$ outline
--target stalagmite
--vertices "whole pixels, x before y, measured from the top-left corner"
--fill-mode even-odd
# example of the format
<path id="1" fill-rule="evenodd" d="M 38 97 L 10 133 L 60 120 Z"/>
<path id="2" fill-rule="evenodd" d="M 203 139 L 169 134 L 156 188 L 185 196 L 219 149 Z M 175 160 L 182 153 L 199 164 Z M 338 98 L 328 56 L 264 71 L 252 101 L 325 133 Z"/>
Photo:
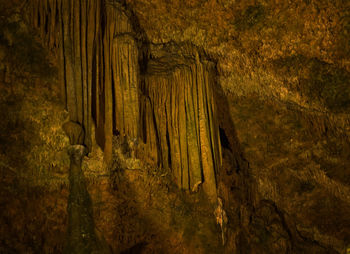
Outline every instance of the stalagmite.
<path id="1" fill-rule="evenodd" d="M 64 253 L 111 253 L 109 247 L 97 234 L 93 217 L 93 210 L 91 198 L 87 190 L 87 188 L 84 175 L 81 168 L 82 160 L 88 149 L 81 144 L 84 140 L 84 131 L 81 125 L 73 122 L 68 122 L 64 124 L 63 128 L 70 140 L 71 144 L 68 149 L 68 153 L 70 156 L 70 168 L 69 172 L 70 192 L 68 200 L 68 221 L 67 240 Z"/>

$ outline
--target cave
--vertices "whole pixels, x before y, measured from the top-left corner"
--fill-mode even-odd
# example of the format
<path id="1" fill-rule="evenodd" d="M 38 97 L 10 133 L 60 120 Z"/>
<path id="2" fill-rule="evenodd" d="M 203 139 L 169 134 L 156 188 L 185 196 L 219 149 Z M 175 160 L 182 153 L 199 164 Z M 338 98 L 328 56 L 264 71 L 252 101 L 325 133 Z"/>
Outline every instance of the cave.
<path id="1" fill-rule="evenodd" d="M 0 0 L 0 206 L 0 253 L 247 253 L 315 253 L 350 254 L 350 10 L 346 0 L 299 0 L 292 1 L 262 0 L 153 0 Z"/>

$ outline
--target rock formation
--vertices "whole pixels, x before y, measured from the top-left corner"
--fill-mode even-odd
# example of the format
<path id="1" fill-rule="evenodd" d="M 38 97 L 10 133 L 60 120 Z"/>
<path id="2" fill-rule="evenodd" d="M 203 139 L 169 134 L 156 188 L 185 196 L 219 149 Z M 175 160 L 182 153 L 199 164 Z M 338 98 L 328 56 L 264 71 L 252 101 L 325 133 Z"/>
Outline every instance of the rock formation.
<path id="1" fill-rule="evenodd" d="M 80 144 L 76 134 L 79 133 L 78 137 L 84 138 L 83 130 L 81 126 L 75 123 L 69 122 L 64 125 L 67 134 L 71 142 L 68 152 L 70 156 L 70 168 L 69 172 L 70 192 L 68 202 L 68 224 L 67 241 L 65 249 L 65 253 L 110 253 L 108 246 L 97 236 L 93 215 L 92 204 L 91 198 L 87 189 L 84 175 L 82 171 L 82 160 L 87 151 L 86 147 Z M 67 128 L 67 126 L 72 126 L 75 128 Z"/>
<path id="2" fill-rule="evenodd" d="M 182 50 L 184 52 L 181 57 L 171 52 L 171 45 L 162 50 L 156 49 L 158 55 L 149 61 L 142 86 L 142 93 L 143 97 L 141 106 L 143 110 L 141 116 L 143 120 L 142 137 L 145 143 L 149 146 L 147 150 L 152 151 L 156 160 L 164 167 L 173 169 L 177 185 L 188 190 L 196 191 L 202 182 L 204 190 L 212 197 L 216 197 L 216 180 L 215 173 L 220 163 L 220 141 L 215 112 L 215 104 L 212 91 L 215 80 L 215 71 L 213 63 L 200 58 L 198 51 L 190 47 Z"/>
<path id="3" fill-rule="evenodd" d="M 83 243 L 77 223 L 72 227 L 72 215 L 82 212 L 92 223 L 92 212 L 95 224 L 115 253 L 126 253 L 143 249 L 150 253 L 346 253 L 350 245 L 350 173 L 350 115 L 349 8 L 344 0 L 325 1 L 317 0 L 274 1 L 218 0 L 151 0 L 0 0 L 0 103 L 2 108 L 0 130 L 0 202 L 3 208 L 0 214 L 0 253 L 62 253 L 69 217 L 71 230 L 68 235 Z M 68 179 L 69 158 L 63 149 L 70 144 L 61 127 L 69 114 L 70 122 L 62 128 L 75 135 L 70 139 L 71 145 L 78 144 L 75 159 L 81 160 L 83 147 L 88 147 L 89 156 L 83 158 L 82 171 L 78 160 L 74 171 L 86 176 L 86 188 L 75 178 Z M 68 184 L 71 188 L 69 202 L 78 202 L 77 198 L 91 198 L 92 203 L 70 208 L 67 214 Z M 67 112 L 60 106 L 53 65 L 59 67 L 62 100 Z M 221 199 L 215 216 L 222 226 L 215 226 L 214 208 L 215 196 Z M 22 20 L 20 14 L 24 14 L 33 31 Z M 87 227 L 92 240 L 98 236 Z M 36 39 L 39 31 L 42 46 Z M 103 157 L 110 166 L 103 165 Z"/>
<path id="4" fill-rule="evenodd" d="M 40 31 L 41 37 L 50 49 L 54 50 L 60 61 L 62 90 L 62 97 L 70 116 L 70 120 L 83 126 L 85 133 L 84 145 L 91 149 L 94 138 L 103 149 L 106 163 L 110 163 L 112 159 L 112 141 L 113 133 L 127 137 L 131 140 L 141 140 L 145 143 L 143 152 L 138 152 L 139 156 L 163 167 L 172 169 L 176 184 L 184 190 L 197 191 L 202 182 L 205 192 L 216 201 L 216 173 L 220 167 L 221 159 L 220 143 L 213 92 L 213 86 L 216 81 L 215 64 L 207 60 L 205 56 L 192 46 L 159 45 L 147 50 L 147 42 L 136 33 L 130 14 L 118 2 L 97 0 L 81 1 L 55 0 L 45 1 L 31 0 L 28 7 L 31 11 L 28 19 L 32 25 Z"/>

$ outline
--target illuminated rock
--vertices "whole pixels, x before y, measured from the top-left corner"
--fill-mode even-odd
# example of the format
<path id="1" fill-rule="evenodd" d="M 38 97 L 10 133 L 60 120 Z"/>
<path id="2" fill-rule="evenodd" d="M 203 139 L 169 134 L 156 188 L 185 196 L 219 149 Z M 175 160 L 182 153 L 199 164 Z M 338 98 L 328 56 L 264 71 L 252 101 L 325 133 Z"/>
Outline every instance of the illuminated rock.
<path id="1" fill-rule="evenodd" d="M 90 151 L 94 138 L 104 150 L 105 161 L 109 164 L 112 159 L 112 141 L 113 133 L 127 137 L 131 140 L 142 139 L 148 149 L 138 154 L 147 161 L 153 162 L 172 170 L 178 186 L 186 190 L 197 191 L 202 183 L 205 192 L 216 201 L 216 173 L 221 162 L 220 140 L 216 117 L 215 103 L 212 90 L 216 77 L 215 64 L 209 61 L 193 47 L 189 45 L 181 46 L 171 44 L 156 46 L 151 50 L 150 56 L 145 49 L 148 44 L 137 38 L 130 15 L 120 4 L 95 0 L 83 1 L 55 0 L 46 1 L 30 0 L 32 11 L 28 18 L 34 27 L 39 29 L 42 38 L 49 48 L 56 53 L 60 62 L 60 68 L 62 88 L 62 97 L 70 116 L 70 120 L 81 125 L 85 132 L 84 144 Z M 139 66 L 141 56 L 145 66 Z"/>
<path id="2" fill-rule="evenodd" d="M 215 65 L 211 62 L 200 58 L 198 51 L 190 46 L 184 46 L 181 55 L 175 55 L 170 46 L 162 52 L 156 52 L 162 56 L 149 61 L 142 88 L 144 98 L 141 105 L 142 111 L 141 119 L 143 119 L 143 141 L 149 145 L 149 151 L 153 152 L 152 157 L 157 158 L 157 162 L 166 168 L 171 168 L 178 187 L 195 192 L 202 183 L 205 191 L 210 197 L 216 197 L 216 179 L 215 174 L 219 167 L 221 159 L 220 142 L 215 110 L 215 103 L 212 90 L 215 79 Z"/>

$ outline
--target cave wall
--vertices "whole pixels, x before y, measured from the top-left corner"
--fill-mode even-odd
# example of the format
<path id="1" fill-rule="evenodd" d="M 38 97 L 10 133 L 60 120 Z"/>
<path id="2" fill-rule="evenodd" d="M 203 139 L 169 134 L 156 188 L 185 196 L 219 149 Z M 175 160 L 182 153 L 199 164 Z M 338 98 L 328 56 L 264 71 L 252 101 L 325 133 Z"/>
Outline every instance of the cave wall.
<path id="1" fill-rule="evenodd" d="M 41 38 L 48 47 L 57 54 L 60 68 L 61 95 L 70 116 L 70 120 L 82 125 L 86 132 L 84 143 L 90 150 L 95 140 L 103 149 L 106 163 L 111 163 L 112 159 L 113 135 L 125 136 L 134 142 L 145 143 L 137 154 L 155 165 L 172 169 L 175 180 L 178 186 L 186 190 L 196 191 L 203 182 L 203 187 L 212 200 L 216 200 L 216 174 L 221 164 L 220 142 L 213 91 L 216 80 L 216 71 L 215 64 L 207 60 L 205 55 L 192 46 L 163 45 L 163 49 L 159 49 L 155 46 L 151 50 L 145 37 L 135 23 L 136 18 L 117 1 L 83 1 L 53 0 L 47 1 L 34 0 L 28 2 L 28 20 L 32 26 L 40 31 Z"/>
<path id="2" fill-rule="evenodd" d="M 214 89 L 219 92 L 218 111 L 220 126 L 229 140 L 223 148 L 223 167 L 220 177 L 232 190 L 219 189 L 219 193 L 225 197 L 227 208 L 247 201 L 254 206 L 252 214 L 245 216 L 243 207 L 229 215 L 231 226 L 236 215 L 242 222 L 235 227 L 250 229 L 234 238 L 242 253 L 327 253 L 344 253 L 349 243 L 350 226 L 347 214 L 350 210 L 349 187 L 349 136 L 350 69 L 349 60 L 349 5 L 347 1 L 339 0 L 326 1 L 320 0 L 273 1 L 261 0 L 196 0 L 188 1 L 176 0 L 162 1 L 126 0 L 129 7 L 133 10 L 151 43 L 185 42 L 189 41 L 205 51 L 217 64 L 219 85 Z M 247 189 L 242 186 L 248 186 L 254 197 L 250 199 L 239 198 Z M 237 200 L 229 201 L 233 196 L 237 196 Z M 248 170 L 243 169 L 247 162 Z"/>
<path id="3" fill-rule="evenodd" d="M 65 172 L 69 164 L 69 158 L 64 149 L 70 142 L 61 127 L 62 122 L 66 119 L 67 115 L 59 99 L 59 90 L 55 84 L 56 71 L 46 50 L 34 39 L 33 35 L 21 17 L 17 8 L 21 3 L 14 1 L 0 1 L 0 119 L 0 201 L 1 205 L 0 220 L 0 253 L 53 253 L 62 252 L 62 244 L 65 238 L 67 219 L 66 213 L 68 192 L 67 176 Z"/>
<path id="4" fill-rule="evenodd" d="M 127 0 L 128 5 L 134 12 L 149 41 L 133 25 L 132 32 L 127 29 L 115 40 L 129 40 L 131 58 L 118 57 L 111 61 L 111 32 L 113 12 L 108 2 L 90 2 L 97 8 L 87 8 L 78 15 L 91 17 L 96 28 L 93 34 L 92 59 L 91 104 L 92 126 L 96 125 L 96 141 L 104 148 L 106 158 L 111 155 L 111 140 L 113 129 L 123 135 L 137 132 L 139 141 L 145 141 L 144 151 L 137 154 L 145 160 L 167 167 L 182 163 L 181 167 L 173 168 L 175 177 L 181 187 L 189 156 L 178 153 L 194 146 L 201 147 L 202 141 L 197 136 L 200 130 L 188 125 L 186 131 L 182 120 L 178 125 L 169 126 L 170 122 L 165 123 L 164 118 L 192 119 L 197 116 L 193 113 L 183 115 L 184 108 L 179 104 L 175 114 L 166 97 L 158 95 L 165 94 L 188 102 L 190 113 L 196 96 L 191 87 L 196 86 L 197 69 L 208 65 L 201 60 L 196 62 L 196 53 L 184 53 L 183 49 L 164 49 L 170 56 L 164 57 L 162 50 L 147 48 L 155 44 L 181 43 L 188 41 L 204 50 L 217 64 L 219 85 L 213 89 L 218 92 L 217 111 L 213 108 L 213 118 L 218 117 L 220 126 L 227 139 L 223 147 L 223 171 L 217 172 L 224 183 L 217 190 L 224 199 L 232 229 L 229 243 L 231 248 L 244 253 L 285 253 L 341 253 L 349 245 L 350 227 L 348 216 L 350 209 L 348 168 L 350 164 L 349 134 L 349 29 L 348 8 L 345 1 L 305 1 L 249 1 L 201 0 L 184 2 L 180 0 L 160 1 Z M 76 18 L 68 15 L 68 9 L 79 8 L 81 2 L 57 1 L 59 8 L 54 9 L 51 1 L 33 1 L 34 5 L 28 9 L 34 11 L 30 18 L 35 27 L 39 28 L 46 43 L 51 41 L 51 48 L 57 49 L 61 56 L 62 66 L 66 66 L 61 32 L 65 22 L 60 11 L 65 10 L 68 35 L 74 39 L 81 22 L 71 22 Z M 124 73 L 125 85 L 131 80 L 139 79 L 138 96 L 129 88 L 117 93 L 118 86 L 112 77 L 116 73 Z M 140 106 L 129 110 L 123 102 L 119 107 L 115 94 L 120 97 L 125 92 L 125 97 L 136 98 Z M 152 66 L 164 60 L 165 67 L 180 58 L 179 63 L 165 71 L 161 70 L 166 76 L 152 73 Z M 138 124 L 136 129 L 132 129 L 119 112 L 134 111 Z M 70 71 L 63 68 L 61 72 L 65 92 L 69 82 L 66 76 Z M 198 179 L 198 171 L 189 169 L 185 175 Z M 121 71 L 109 67 L 113 61 L 120 61 Z M 46 20 L 54 20 L 52 13 L 58 13 L 58 18 L 49 26 L 43 25 Z M 178 97 L 178 84 L 184 87 L 184 98 Z M 218 135 L 215 127 L 203 130 L 208 134 Z M 210 67 L 203 75 L 208 75 L 208 81 L 214 77 Z M 179 144 L 170 139 L 170 135 L 180 135 Z M 136 70 L 133 76 L 127 72 L 128 67 Z M 125 50 L 121 41 L 115 47 Z M 218 160 L 214 158 L 210 163 L 217 166 Z M 79 55 L 75 55 L 74 61 L 79 63 Z M 203 97 L 212 100 L 210 93 Z M 200 159 L 203 150 L 197 150 Z M 56 30 L 49 28 L 53 23 Z M 205 58 L 201 52 L 199 59 Z M 136 58 L 141 65 L 135 64 Z M 92 32 L 84 29 L 83 33 Z M 220 146 L 210 151 L 219 150 Z M 93 14 L 86 15 L 87 10 Z"/>

